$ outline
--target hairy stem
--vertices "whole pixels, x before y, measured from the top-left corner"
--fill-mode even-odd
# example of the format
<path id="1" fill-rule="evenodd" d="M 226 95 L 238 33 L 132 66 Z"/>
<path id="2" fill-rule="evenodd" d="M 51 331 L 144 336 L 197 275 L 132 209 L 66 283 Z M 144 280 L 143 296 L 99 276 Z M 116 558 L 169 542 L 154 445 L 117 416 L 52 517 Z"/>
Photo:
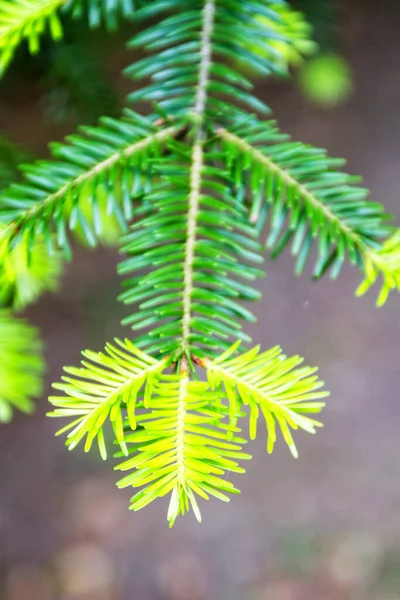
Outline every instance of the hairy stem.
<path id="1" fill-rule="evenodd" d="M 189 379 L 185 373 L 180 382 L 179 393 L 179 400 L 177 420 L 176 439 L 176 458 L 178 469 L 178 482 L 184 486 L 185 480 L 185 432 L 186 410 L 186 399 Z"/>
<path id="2" fill-rule="evenodd" d="M 190 326 L 192 315 L 193 269 L 193 265 L 195 254 L 197 224 L 202 181 L 201 179 L 204 162 L 203 146 L 205 138 L 203 124 L 207 100 L 207 89 L 210 77 L 210 71 L 212 64 L 212 36 L 214 27 L 215 11 L 215 0 L 206 0 L 203 12 L 203 25 L 201 37 L 201 57 L 199 69 L 199 76 L 194 111 L 197 129 L 192 152 L 192 159 L 189 204 L 185 253 L 184 272 L 183 312 L 182 327 L 182 348 L 184 352 L 188 351 L 190 344 Z"/>
<path id="3" fill-rule="evenodd" d="M 197 223 L 199 208 L 199 202 L 201 191 L 201 173 L 203 166 L 203 149 L 201 141 L 197 141 L 193 147 L 192 156 L 191 187 L 189 199 L 189 206 L 184 268 L 183 316 L 182 329 L 182 337 L 183 349 L 186 350 L 190 343 L 190 324 L 192 315 L 191 310 L 193 286 L 193 265 L 195 256 L 196 234 Z"/>
<path id="4" fill-rule="evenodd" d="M 195 114 L 200 117 L 203 118 L 206 106 L 207 96 L 207 88 L 209 81 L 210 71 L 212 64 L 212 36 L 214 27 L 215 11 L 215 0 L 207 0 L 203 13 L 203 26 L 201 38 L 201 57 L 199 73 L 199 79 L 195 107 Z"/>

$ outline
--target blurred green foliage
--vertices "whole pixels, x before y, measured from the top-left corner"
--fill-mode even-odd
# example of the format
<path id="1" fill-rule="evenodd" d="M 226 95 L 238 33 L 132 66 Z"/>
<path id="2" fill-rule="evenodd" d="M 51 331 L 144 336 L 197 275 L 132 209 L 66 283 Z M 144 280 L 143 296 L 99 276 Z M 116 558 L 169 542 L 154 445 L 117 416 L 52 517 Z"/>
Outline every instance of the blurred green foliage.
<path id="1" fill-rule="evenodd" d="M 310 59 L 300 70 L 299 79 L 300 86 L 305 95 L 315 104 L 325 108 L 332 108 L 341 103 L 345 102 L 350 96 L 353 90 L 353 80 L 350 68 L 346 60 L 339 55 L 319 53 L 318 55 Z"/>
<path id="2" fill-rule="evenodd" d="M 44 369 L 44 364 L 41 353 L 42 345 L 38 337 L 36 329 L 27 324 L 24 320 L 15 318 L 6 310 L 0 308 L 0 363 L 1 367 L 0 388 L 0 422 L 7 422 L 11 420 L 14 408 L 29 414 L 33 408 L 32 399 L 40 396 L 42 392 L 42 376 Z"/>

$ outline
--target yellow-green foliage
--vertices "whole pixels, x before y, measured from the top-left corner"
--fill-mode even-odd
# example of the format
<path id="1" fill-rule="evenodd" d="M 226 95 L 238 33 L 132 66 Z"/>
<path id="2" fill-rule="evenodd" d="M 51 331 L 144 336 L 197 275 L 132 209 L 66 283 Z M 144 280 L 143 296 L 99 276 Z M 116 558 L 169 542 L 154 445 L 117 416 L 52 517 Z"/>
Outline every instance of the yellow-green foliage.
<path id="1" fill-rule="evenodd" d="M 55 291 L 58 287 L 62 266 L 61 254 L 56 250 L 50 254 L 43 239 L 35 240 L 31 253 L 29 250 L 29 236 L 26 231 L 19 243 L 14 248 L 10 249 L 8 236 L 0 233 L 0 305 L 11 307 L 15 309 L 21 309 L 34 302 L 45 291 Z"/>
<path id="2" fill-rule="evenodd" d="M 140 489 L 132 498 L 131 509 L 139 510 L 157 498 L 170 495 L 168 518 L 172 526 L 179 514 L 183 514 L 191 507 L 200 522 L 201 516 L 197 498 L 207 499 L 211 496 L 229 502 L 229 494 L 240 493 L 224 476 L 228 472 L 244 473 L 244 469 L 236 462 L 252 458 L 241 450 L 246 441 L 238 424 L 246 414 L 241 407 L 249 407 L 250 439 L 256 439 L 258 414 L 263 414 L 267 429 L 268 451 L 272 452 L 277 436 L 277 424 L 293 455 L 298 456 L 290 429 L 301 429 L 313 433 L 322 424 L 307 415 L 320 412 L 324 405 L 321 401 L 328 393 L 320 390 L 324 384 L 316 376 L 316 368 L 301 367 L 301 357 L 286 358 L 278 347 L 259 355 L 258 348 L 237 356 L 238 343 L 216 359 L 197 359 L 198 366 L 206 369 L 207 382 L 192 381 L 186 361 L 181 362 L 179 373 L 171 373 L 171 359 L 156 360 L 142 352 L 128 341 L 116 341 L 116 345 L 107 344 L 105 353 L 85 352 L 81 368 L 66 368 L 62 383 L 53 386 L 65 396 L 49 397 L 55 409 L 49 416 L 68 418 L 72 421 L 58 433 L 68 432 L 67 445 L 72 450 L 86 436 L 85 450 L 89 451 L 96 437 L 102 457 L 107 457 L 103 427 L 107 420 L 111 422 L 123 455 L 131 457 L 116 468 L 122 471 L 133 471 L 118 483 L 119 488 L 132 487 Z"/>
<path id="3" fill-rule="evenodd" d="M 14 408 L 26 413 L 31 413 L 33 406 L 32 399 L 40 397 L 43 391 L 42 382 L 42 376 L 44 369 L 44 363 L 41 355 L 42 345 L 34 328 L 26 324 L 24 320 L 14 318 L 6 309 L 0 309 L 0 363 L 1 367 L 0 386 L 0 422 L 7 422 L 11 420 Z"/>

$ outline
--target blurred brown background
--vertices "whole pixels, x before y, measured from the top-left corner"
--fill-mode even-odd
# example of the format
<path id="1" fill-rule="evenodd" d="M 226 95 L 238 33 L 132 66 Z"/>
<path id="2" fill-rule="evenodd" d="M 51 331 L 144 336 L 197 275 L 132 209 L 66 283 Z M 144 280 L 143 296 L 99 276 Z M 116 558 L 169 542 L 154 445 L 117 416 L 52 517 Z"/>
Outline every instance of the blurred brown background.
<path id="1" fill-rule="evenodd" d="M 296 280 L 290 255 L 286 255 L 275 263 L 267 262 L 267 279 L 259 284 L 265 295 L 255 308 L 259 322 L 249 329 L 255 341 L 267 347 L 280 343 L 288 354 L 302 353 L 310 364 L 320 364 L 321 374 L 332 394 L 323 417 L 325 428 L 315 437 L 299 434 L 300 460 L 294 461 L 282 442 L 272 457 L 266 455 L 262 439 L 251 448 L 254 459 L 238 482 L 243 494 L 227 505 L 214 501 L 203 506 L 203 525 L 198 525 L 192 516 L 179 520 L 172 531 L 167 529 L 165 502 L 161 501 L 139 513 L 128 513 L 129 490 L 117 491 L 111 463 L 103 464 L 94 453 L 88 456 L 80 450 L 68 454 L 61 439 L 54 438 L 58 423 L 46 418 L 46 398 L 40 402 L 35 417 L 16 416 L 12 424 L 0 427 L 0 600 L 400 600 L 400 397 L 400 303 L 394 295 L 383 310 L 374 308 L 374 292 L 361 300 L 353 297 L 360 275 L 349 267 L 335 284 L 326 279 L 315 285 L 306 275 Z M 282 128 L 298 139 L 328 148 L 331 154 L 348 157 L 349 171 L 363 174 L 373 196 L 400 215 L 400 2 L 383 0 L 376 2 L 352 2 L 342 7 L 342 48 L 354 71 L 355 93 L 346 104 L 330 111 L 314 108 L 291 83 L 260 83 L 259 92 L 274 110 Z M 114 269 L 118 259 L 116 250 L 78 251 L 67 269 L 60 294 L 44 297 L 28 314 L 42 330 L 47 346 L 48 382 L 59 379 L 63 364 L 77 364 L 81 348 L 102 349 L 104 342 L 122 331 L 119 322 L 127 310 L 116 301 L 120 283 Z M 21 85 L 18 94 L 1 94 L 0 131 L 43 156 L 47 142 L 73 130 L 66 124 L 56 126 L 43 121 L 38 103 L 39 87 L 31 82 Z M 119 70 L 130 58 L 112 37 L 104 48 L 110 75 L 124 94 L 132 85 L 119 79 Z"/>

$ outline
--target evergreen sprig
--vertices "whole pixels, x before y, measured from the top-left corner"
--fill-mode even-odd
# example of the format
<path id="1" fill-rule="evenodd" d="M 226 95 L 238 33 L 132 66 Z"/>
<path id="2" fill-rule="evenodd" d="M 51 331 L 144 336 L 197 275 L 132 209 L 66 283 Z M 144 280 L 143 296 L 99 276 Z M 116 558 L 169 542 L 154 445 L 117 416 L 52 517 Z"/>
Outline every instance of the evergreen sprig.
<path id="1" fill-rule="evenodd" d="M 140 273 L 124 282 L 126 290 L 120 297 L 126 304 L 139 303 L 139 309 L 123 321 L 135 330 L 152 327 L 151 331 L 135 340 L 149 352 L 170 353 L 179 358 L 183 353 L 189 361 L 194 351 L 202 356 L 206 349 L 215 351 L 230 346 L 232 337 L 250 341 L 241 330 L 239 319 L 254 320 L 251 312 L 240 305 L 239 300 L 257 300 L 261 295 L 247 283 L 264 273 L 251 264 L 262 262 L 261 249 L 254 230 L 248 222 L 246 208 L 236 202 L 232 195 L 226 173 L 213 165 L 213 159 L 219 158 L 213 153 L 207 153 L 201 145 L 190 146 L 175 142 L 173 150 L 177 153 L 172 172 L 168 158 L 157 163 L 156 172 L 161 174 L 163 182 L 153 187 L 142 210 L 143 214 L 123 241 L 123 250 L 130 256 L 122 262 L 119 270 L 121 274 Z M 143 269 L 152 269 L 143 275 Z"/>
<path id="2" fill-rule="evenodd" d="M 236 341 L 249 341 L 239 321 L 255 319 L 241 301 L 258 300 L 259 292 L 248 284 L 262 274 L 263 232 L 268 222 L 267 247 L 275 258 L 291 243 L 298 275 L 303 272 L 315 241 L 317 257 L 313 272 L 316 279 L 328 271 L 336 278 L 346 259 L 358 266 L 365 278 L 357 293 L 365 293 L 381 275 L 384 283 L 377 303 L 384 304 L 391 289 L 400 289 L 400 239 L 382 205 L 370 201 L 358 178 L 342 173 L 343 161 L 328 157 L 325 151 L 292 140 L 279 132 L 274 121 L 258 118 L 270 110 L 255 97 L 247 73 L 286 75 L 290 55 L 297 58 L 304 41 L 304 25 L 283 0 L 151 0 L 134 6 L 128 2 L 124 9 L 141 28 L 129 45 L 146 53 L 125 70 L 136 86 L 127 101 L 151 104 L 146 117 L 128 109 L 122 119 L 102 118 L 98 127 L 87 127 L 51 149 L 55 160 L 22 166 L 23 180 L 0 193 L 0 221 L 8 253 L 25 243 L 27 256 L 33 256 L 37 245 L 45 242 L 50 252 L 60 248 L 69 257 L 68 229 L 79 232 L 91 246 L 101 239 L 109 219 L 118 218 L 122 227 L 131 226 L 120 242 L 125 256 L 118 270 L 127 277 L 120 300 L 136 307 L 123 322 L 142 333 L 133 344 L 128 340 L 107 346 L 104 353 L 87 352 L 81 368 L 68 368 L 62 383 L 55 386 L 63 394 L 50 399 L 55 408 L 52 416 L 69 418 L 67 444 L 71 450 L 83 440 L 88 451 L 96 438 L 102 455 L 106 456 L 104 426 L 110 420 L 121 455 L 129 455 L 118 469 L 131 472 L 118 485 L 138 489 L 131 502 L 135 511 L 159 497 L 171 494 L 168 518 L 171 524 L 191 507 L 200 520 L 198 499 L 212 496 L 225 500 L 238 490 L 226 478 L 227 472 L 242 472 L 239 462 L 250 457 L 241 450 L 246 440 L 239 428 L 244 417 L 250 419 L 249 438 L 255 438 L 260 413 L 266 422 L 269 452 L 273 450 L 278 427 L 294 456 L 298 455 L 291 431 L 300 428 L 313 434 L 321 424 L 313 418 L 323 407 L 326 394 L 314 368 L 303 367 L 301 357 L 287 358 L 278 347 L 262 353 L 256 348 L 239 355 Z M 119 2 L 69 2 L 68 11 L 94 10 L 113 20 L 120 7 Z M 39 3 L 32 3 L 31 19 L 35 20 Z"/>
<path id="3" fill-rule="evenodd" d="M 132 218 L 132 197 L 140 195 L 149 176 L 149 160 L 151 156 L 160 152 L 164 141 L 178 131 L 177 125 L 155 130 L 150 120 L 128 111 L 124 119 L 103 118 L 98 127 L 82 127 L 80 135 L 69 136 L 66 144 L 52 143 L 52 154 L 56 161 L 39 161 L 31 165 L 22 165 L 24 183 L 14 184 L 1 193 L 0 221 L 6 225 L 5 231 L 14 245 L 26 231 L 33 247 L 38 234 L 44 236 L 50 252 L 57 246 L 63 250 L 66 257 L 71 256 L 67 230 L 81 228 L 90 246 L 96 246 L 96 234 L 101 235 L 103 231 L 100 209 L 102 202 L 106 201 L 108 214 L 117 216 L 122 226 Z M 90 227 L 83 210 L 90 203 L 90 214 L 93 218 L 94 228 Z"/>
<path id="4" fill-rule="evenodd" d="M 82 362 L 83 368 L 65 368 L 67 376 L 63 377 L 64 383 L 53 386 L 66 393 L 67 397 L 51 397 L 50 401 L 57 409 L 49 416 L 60 417 L 74 417 L 74 421 L 58 433 L 68 432 L 68 448 L 73 450 L 86 435 L 85 451 L 89 451 L 95 438 L 97 438 L 102 458 L 107 457 L 102 424 L 109 418 L 113 425 L 117 440 L 123 450 L 126 451 L 124 438 L 121 405 L 126 405 L 129 426 L 134 430 L 136 426 L 135 410 L 137 397 L 140 390 L 144 386 L 144 402 L 146 406 L 146 398 L 151 395 L 154 382 L 166 365 L 165 360 L 158 361 L 140 351 L 127 340 L 123 342 L 116 340 L 116 346 L 108 344 L 105 353 L 84 352 L 83 356 L 88 360 Z"/>
<path id="5" fill-rule="evenodd" d="M 207 383 L 190 381 L 186 374 L 165 377 L 159 381 L 150 404 L 151 410 L 143 414 L 138 421 L 143 428 L 130 433 L 127 440 L 132 446 L 129 451 L 134 456 L 116 468 L 123 471 L 134 469 L 134 473 L 126 476 L 118 483 L 118 487 L 123 488 L 127 487 L 142 488 L 132 499 L 131 509 L 136 510 L 141 509 L 157 498 L 171 493 L 168 515 L 169 523 L 173 525 L 178 515 L 183 514 L 192 508 L 198 520 L 201 521 L 201 515 L 196 496 L 207 500 L 211 495 L 223 501 L 229 501 L 227 494 L 239 493 L 233 484 L 223 476 L 228 472 L 245 472 L 236 461 L 251 458 L 241 451 L 245 440 L 232 433 L 220 423 L 226 410 L 218 395 L 208 390 Z"/>
<path id="6" fill-rule="evenodd" d="M 247 439 L 240 437 L 239 421 L 244 415 L 241 405 L 250 406 L 250 438 L 255 439 L 259 410 L 264 414 L 268 432 L 268 451 L 272 452 L 276 439 L 276 421 L 293 455 L 297 458 L 297 451 L 289 427 L 314 433 L 320 423 L 306 416 L 320 411 L 325 403 L 318 401 L 329 394 L 319 391 L 324 384 L 317 377 L 315 368 L 297 368 L 302 362 L 301 357 L 285 358 L 278 347 L 260 355 L 257 348 L 236 357 L 237 343 L 216 359 L 193 358 L 197 365 L 206 369 L 208 382 L 192 380 L 187 360 L 182 358 L 177 372 L 171 358 L 156 360 L 129 343 L 116 340 L 116 346 L 108 344 L 105 353 L 84 352 L 83 369 L 67 368 L 63 383 L 53 386 L 67 395 L 49 398 L 56 409 L 50 416 L 74 419 L 58 433 L 68 432 L 67 445 L 71 450 L 86 436 L 85 450 L 89 451 L 96 437 L 102 457 L 107 457 L 103 429 L 104 424 L 109 418 L 123 455 L 133 455 L 116 468 L 122 471 L 134 471 L 119 481 L 118 486 L 139 488 L 131 503 L 132 510 L 139 510 L 157 498 L 171 494 L 168 516 L 171 525 L 191 507 L 200 522 L 201 516 L 197 497 L 207 499 L 212 496 L 224 501 L 230 500 L 227 494 L 238 493 L 234 485 L 223 476 L 228 472 L 245 472 L 236 461 L 252 458 L 241 450 Z"/>
<path id="7" fill-rule="evenodd" d="M 242 404 L 249 406 L 250 416 L 250 438 L 255 440 L 260 410 L 264 417 L 268 432 L 268 452 L 272 453 L 276 440 L 276 423 L 280 426 L 283 436 L 295 458 L 299 456 L 289 428 L 297 429 L 301 428 L 310 433 L 314 433 L 322 424 L 308 417 L 303 413 L 319 413 L 326 403 L 319 401 L 329 395 L 326 391 L 319 391 L 324 385 L 316 375 L 317 369 L 308 367 L 297 368 L 304 360 L 298 356 L 288 358 L 282 354 L 281 348 L 277 347 L 260 354 L 257 347 L 240 356 L 232 356 L 237 348 L 237 344 L 217 359 L 204 361 L 209 381 L 214 389 L 223 384 L 230 404 L 230 416 L 236 421 L 236 413 Z"/>
<path id="8" fill-rule="evenodd" d="M 233 132 L 220 127 L 218 134 L 222 142 L 224 153 L 238 187 L 248 184 L 253 197 L 250 220 L 255 223 L 262 223 L 270 213 L 270 229 L 266 244 L 275 258 L 291 243 L 292 253 L 296 258 L 296 274 L 302 274 L 311 253 L 313 242 L 317 241 L 318 254 L 313 273 L 315 278 L 319 278 L 329 269 L 333 279 L 338 276 L 347 258 L 365 273 L 369 262 L 384 279 L 384 286 L 378 302 L 387 296 L 387 287 L 393 288 L 390 268 L 385 261 L 377 258 L 376 252 L 381 246 L 381 242 L 393 232 L 393 227 L 389 226 L 392 216 L 385 213 L 383 205 L 369 200 L 369 191 L 359 186 L 360 178 L 348 175 L 339 170 L 346 161 L 329 157 L 324 150 L 290 140 L 289 136 L 280 133 L 274 121 L 262 122 L 253 119 L 251 123 L 246 122 Z M 248 177 L 242 177 L 247 171 Z"/>

